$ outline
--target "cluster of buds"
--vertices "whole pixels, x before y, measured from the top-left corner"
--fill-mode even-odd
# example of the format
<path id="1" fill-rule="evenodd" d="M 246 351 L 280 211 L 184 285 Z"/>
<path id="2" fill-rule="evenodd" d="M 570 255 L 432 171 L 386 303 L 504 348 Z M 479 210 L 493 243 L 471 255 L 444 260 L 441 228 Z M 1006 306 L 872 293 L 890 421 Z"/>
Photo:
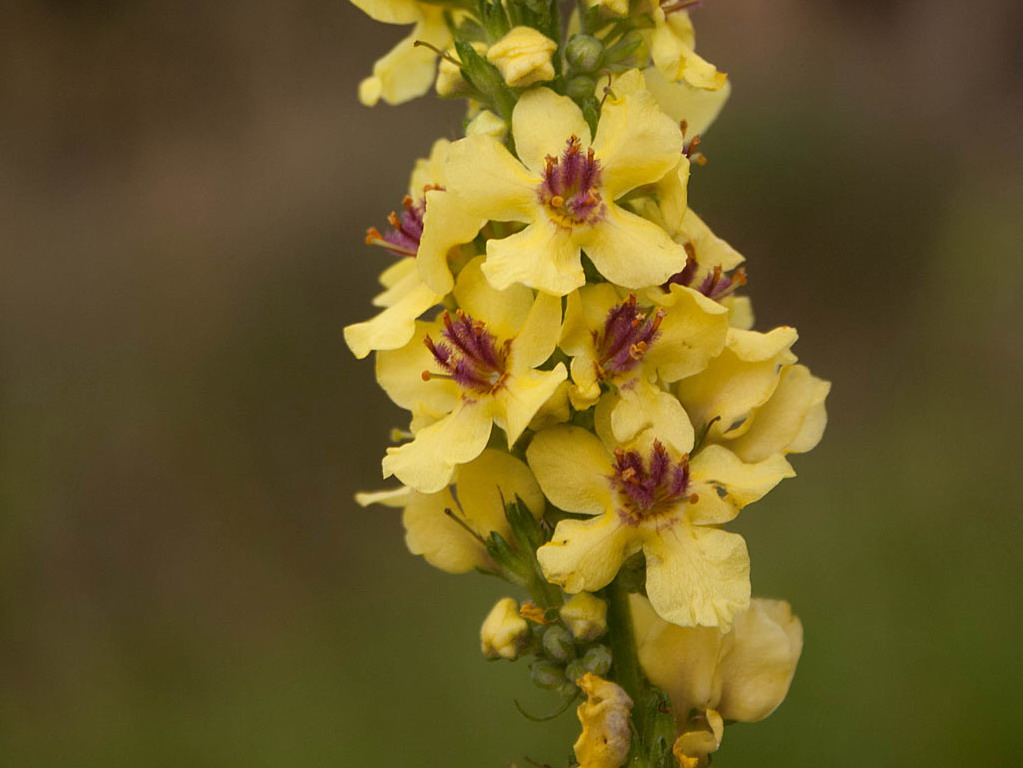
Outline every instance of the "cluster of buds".
<path id="1" fill-rule="evenodd" d="M 828 384 L 796 362 L 793 327 L 756 331 L 743 257 L 709 228 L 688 204 L 691 167 L 707 159 L 696 149 L 730 93 L 727 77 L 696 53 L 689 1 L 584 0 L 564 19 L 558 0 L 436 0 L 352 0 L 382 22 L 415 25 L 412 34 L 379 61 L 359 91 L 364 103 L 406 101 L 429 91 L 469 100 L 463 139 L 438 141 L 413 170 L 401 214 L 391 214 L 387 231 L 371 228 L 366 240 L 396 257 L 380 274 L 379 314 L 345 329 L 345 339 L 358 358 L 375 352 L 377 379 L 394 402 L 410 414 L 381 466 L 401 484 L 357 499 L 401 508 L 409 550 L 449 573 L 481 572 L 501 578 L 529 596 L 501 598 L 482 624 L 481 650 L 488 659 L 529 659 L 533 682 L 571 702 L 582 698 L 576 760 L 584 768 L 617 768 L 625 764 L 704 766 L 721 744 L 725 721 L 759 721 L 786 696 L 802 646 L 802 628 L 786 602 L 751 598 L 749 557 L 744 538 L 724 527 L 793 472 L 787 456 L 811 450 L 823 435 Z"/>

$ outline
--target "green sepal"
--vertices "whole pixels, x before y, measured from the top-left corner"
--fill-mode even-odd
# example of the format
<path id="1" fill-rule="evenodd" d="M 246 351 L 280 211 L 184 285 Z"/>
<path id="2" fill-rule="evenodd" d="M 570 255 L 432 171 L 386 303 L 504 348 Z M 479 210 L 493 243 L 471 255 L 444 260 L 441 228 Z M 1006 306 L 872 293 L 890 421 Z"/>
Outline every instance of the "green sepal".
<path id="1" fill-rule="evenodd" d="M 510 122 L 516 99 L 514 91 L 506 85 L 498 69 L 483 57 L 467 41 L 457 40 L 455 46 L 461 65 L 461 71 L 464 78 L 482 94 L 506 122 Z"/>

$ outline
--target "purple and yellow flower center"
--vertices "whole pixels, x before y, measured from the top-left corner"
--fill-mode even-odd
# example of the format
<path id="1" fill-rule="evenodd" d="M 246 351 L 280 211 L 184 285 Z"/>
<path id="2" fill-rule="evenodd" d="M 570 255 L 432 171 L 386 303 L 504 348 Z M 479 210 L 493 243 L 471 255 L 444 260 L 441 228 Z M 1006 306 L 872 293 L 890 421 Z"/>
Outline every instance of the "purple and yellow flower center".
<path id="1" fill-rule="evenodd" d="M 691 502 L 696 500 L 696 494 L 689 494 L 690 474 L 688 455 L 684 455 L 676 462 L 671 461 L 666 448 L 659 441 L 655 441 L 648 460 L 644 460 L 638 451 L 626 451 L 620 448 L 615 450 L 611 482 L 623 505 L 619 512 L 628 524 L 636 524 L 643 518 L 650 517 L 673 507 L 688 497 Z"/>
<path id="2" fill-rule="evenodd" d="M 396 255 L 412 257 L 417 255 L 423 231 L 426 202 L 425 196 L 417 201 L 407 194 L 401 203 L 405 209 L 400 215 L 393 210 L 387 218 L 391 228 L 383 234 L 375 227 L 368 228 L 365 240 L 366 244 L 382 246 Z M 441 189 L 438 187 L 426 187 L 423 193 L 432 189 Z"/>
<path id="3" fill-rule="evenodd" d="M 746 268 L 740 267 L 727 275 L 719 265 L 701 278 L 696 277 L 699 270 L 695 257 L 693 246 L 688 242 L 685 246 L 687 253 L 686 264 L 682 270 L 669 278 L 661 287 L 666 291 L 670 290 L 670 286 L 674 284 L 690 287 L 708 298 L 718 301 L 733 293 L 739 288 L 747 284 Z"/>
<path id="4" fill-rule="evenodd" d="M 435 343 L 428 334 L 423 340 L 432 354 L 436 363 L 446 372 L 439 374 L 423 371 L 422 377 L 426 382 L 435 377 L 452 379 L 464 390 L 480 394 L 491 394 L 500 389 L 509 375 L 507 369 L 510 339 L 501 343 L 488 331 L 484 322 L 475 320 L 461 310 L 457 310 L 454 318 L 446 311 L 442 317 L 444 328 L 441 333 L 445 341 Z"/>
<path id="5" fill-rule="evenodd" d="M 583 153 L 580 139 L 574 135 L 568 139 L 566 148 L 560 157 L 547 156 L 543 179 L 538 191 L 540 201 L 546 208 L 552 220 L 562 226 L 569 227 L 584 224 L 592 224 L 603 217 L 604 205 L 599 190 L 601 174 L 600 164 L 592 148 Z"/>
<path id="6" fill-rule="evenodd" d="M 647 312 L 638 309 L 636 297 L 634 293 L 624 301 L 609 310 L 602 330 L 592 332 L 596 351 L 596 366 L 598 379 L 607 380 L 628 372 L 636 366 L 660 333 L 659 327 L 666 313 L 663 308 Z"/>

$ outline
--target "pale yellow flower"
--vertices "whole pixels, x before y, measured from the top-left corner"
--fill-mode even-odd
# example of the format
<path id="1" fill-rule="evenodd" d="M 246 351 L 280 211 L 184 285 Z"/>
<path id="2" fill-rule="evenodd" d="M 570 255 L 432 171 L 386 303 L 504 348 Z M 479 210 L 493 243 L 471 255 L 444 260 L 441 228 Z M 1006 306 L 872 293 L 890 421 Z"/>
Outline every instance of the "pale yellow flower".
<path id="1" fill-rule="evenodd" d="M 549 400 L 567 374 L 561 362 L 552 370 L 536 370 L 553 353 L 561 325 L 560 300 L 517 285 L 500 292 L 489 285 L 480 272 L 480 257 L 463 268 L 453 292 L 460 311 L 429 323 L 419 322 L 413 339 L 401 349 L 377 354 L 378 381 L 397 404 L 413 412 L 414 440 L 396 448 L 389 448 L 383 462 L 384 477 L 395 474 L 402 482 L 422 492 L 434 492 L 446 486 L 456 466 L 472 460 L 485 448 L 495 424 L 504 430 L 510 448 L 540 408 Z"/>
<path id="2" fill-rule="evenodd" d="M 719 528 L 734 518 L 744 506 L 757 500 L 793 471 L 779 454 L 757 464 L 745 464 L 729 451 L 717 445 L 705 448 L 691 458 L 652 439 L 658 428 L 647 429 L 629 446 L 609 451 L 596 435 L 579 427 L 559 426 L 537 434 L 527 450 L 527 459 L 545 495 L 558 508 L 592 517 L 586 520 L 569 519 L 559 522 L 551 541 L 538 550 L 538 558 L 547 578 L 570 593 L 599 590 L 614 578 L 625 559 L 642 549 L 646 556 L 646 590 L 655 609 L 665 620 L 681 625 L 729 626 L 733 615 L 749 606 L 749 559 L 743 537 Z"/>
<path id="3" fill-rule="evenodd" d="M 632 602 L 640 663 L 648 679 L 668 694 L 682 735 L 675 746 L 678 757 L 699 758 L 719 748 L 725 721 L 755 722 L 765 718 L 778 707 L 787 693 L 802 649 L 803 637 L 802 625 L 786 601 L 753 598 L 748 610 L 735 615 L 732 631 L 726 634 L 715 628 L 675 626 L 659 618 L 645 599 L 633 595 Z M 694 759 L 691 765 L 706 764 Z"/>
<path id="4" fill-rule="evenodd" d="M 529 641 L 529 630 L 527 622 L 520 616 L 518 602 L 509 596 L 498 601 L 485 619 L 481 628 L 481 650 L 484 656 L 490 659 L 498 659 L 515 660 L 522 653 Z"/>
<path id="5" fill-rule="evenodd" d="M 574 408 L 582 410 L 595 403 L 601 394 L 601 385 L 612 385 L 626 396 L 672 396 L 641 384 L 659 381 L 669 383 L 697 373 L 722 351 L 728 328 L 726 309 L 690 288 L 676 285 L 646 293 L 654 303 L 641 307 L 635 294 L 626 294 L 607 283 L 583 286 L 568 296 L 563 334 L 558 346 L 572 357 L 570 368 L 574 385 L 570 393 Z"/>
<path id="6" fill-rule="evenodd" d="M 583 731 L 574 745 L 574 752 L 580 768 L 619 768 L 626 762 L 631 744 L 631 728 L 630 715 L 634 702 L 620 686 L 588 672 L 576 682 L 588 698 L 576 709 Z"/>
<path id="7" fill-rule="evenodd" d="M 696 426 L 710 425 L 706 436 L 707 442 L 725 445 L 745 462 L 758 462 L 773 454 L 801 453 L 812 449 L 820 440 L 827 421 L 825 399 L 830 389 L 829 383 L 813 376 L 805 366 L 794 364 L 796 359 L 790 348 L 797 338 L 795 328 L 781 327 L 767 333 L 730 329 L 725 348 L 702 372 L 676 383 L 675 392 Z"/>
<path id="8" fill-rule="evenodd" d="M 367 106 L 373 106 L 381 99 L 390 104 L 397 105 L 425 94 L 431 87 L 437 67 L 437 55 L 427 47 L 414 47 L 415 41 L 422 41 L 442 50 L 452 44 L 452 36 L 443 15 L 444 8 L 413 0 L 351 0 L 354 4 L 375 20 L 391 24 L 415 24 L 413 31 L 373 65 L 372 75 L 361 82 L 359 88 L 359 100 Z"/>
<path id="9" fill-rule="evenodd" d="M 583 249 L 603 276 L 624 287 L 637 288 L 663 283 L 684 261 L 684 251 L 661 228 L 613 202 L 638 186 L 654 183 L 678 165 L 683 141 L 678 127 L 659 110 L 652 96 L 643 89 L 605 103 L 594 140 L 579 108 L 572 100 L 543 87 L 523 93 L 513 112 L 512 133 L 520 162 L 498 141 L 486 136 L 470 136 L 452 145 L 448 168 L 449 194 L 456 196 L 463 211 L 483 219 L 525 223 L 526 228 L 508 237 L 489 239 L 484 273 L 495 287 L 504 288 L 518 282 L 558 296 L 566 294 L 585 283 L 579 252 Z M 451 279 L 447 266 L 435 253 L 420 264 L 427 282 L 437 291 L 446 291 Z M 434 227 L 447 228 L 445 221 L 427 217 L 424 239 Z M 463 233 L 436 236 L 446 244 L 467 236 Z"/>
<path id="10" fill-rule="evenodd" d="M 504 503 L 520 498 L 534 515 L 539 517 L 545 507 L 545 501 L 533 476 L 524 463 L 502 451 L 485 450 L 473 461 L 458 467 L 453 476 L 452 485 L 434 493 L 423 493 L 404 487 L 389 491 L 356 494 L 356 501 L 364 506 L 375 503 L 403 509 L 402 521 L 405 529 L 405 540 L 409 550 L 439 569 L 456 574 L 468 572 L 478 568 L 495 568 L 481 539 L 486 540 L 494 530 L 507 539 L 512 535 L 505 513 Z"/>
<path id="11" fill-rule="evenodd" d="M 677 0 L 649 0 L 651 6 L 650 15 L 655 27 L 646 33 L 652 57 L 655 65 L 669 82 L 683 81 L 696 88 L 706 90 L 721 90 L 725 85 L 727 77 L 695 52 L 695 32 L 688 13 Z"/>

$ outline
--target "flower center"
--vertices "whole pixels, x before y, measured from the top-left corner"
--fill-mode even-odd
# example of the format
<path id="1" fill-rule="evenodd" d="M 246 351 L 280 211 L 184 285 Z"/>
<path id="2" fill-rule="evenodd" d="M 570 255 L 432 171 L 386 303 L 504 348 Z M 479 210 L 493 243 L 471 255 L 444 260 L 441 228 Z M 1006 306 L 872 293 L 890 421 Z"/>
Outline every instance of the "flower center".
<path id="1" fill-rule="evenodd" d="M 416 257 L 418 251 L 423 231 L 426 202 L 425 196 L 417 201 L 407 194 L 403 199 L 402 204 L 405 209 L 400 215 L 393 210 L 387 218 L 391 228 L 383 234 L 375 227 L 368 228 L 365 240 L 366 244 L 381 246 L 400 256 Z M 424 193 L 433 189 L 440 189 L 440 187 L 425 187 Z"/>
<path id="2" fill-rule="evenodd" d="M 655 441 L 647 462 L 637 451 L 625 451 L 619 447 L 614 453 L 614 473 L 611 479 L 612 484 L 624 506 L 619 513 L 628 518 L 627 522 L 638 523 L 640 519 L 655 515 L 673 506 L 687 497 L 690 480 L 689 458 L 687 454 L 677 462 L 672 462 L 665 447 L 659 441 Z"/>
<path id="3" fill-rule="evenodd" d="M 695 250 L 691 243 L 686 243 L 687 258 L 686 263 L 682 270 L 669 278 L 661 287 L 666 291 L 670 290 L 672 283 L 692 288 L 707 297 L 718 301 L 733 293 L 739 288 L 747 284 L 747 277 L 745 268 L 739 267 L 730 274 L 725 274 L 720 266 L 715 267 L 701 278 L 697 276 L 699 269 L 695 256 Z"/>
<path id="4" fill-rule="evenodd" d="M 499 344 L 494 336 L 488 331 L 484 322 L 475 320 L 461 310 L 457 310 L 455 319 L 446 311 L 442 316 L 444 327 L 442 335 L 446 341 L 435 343 L 428 335 L 424 339 L 424 343 L 433 355 L 436 362 L 446 373 L 438 374 L 423 371 L 423 379 L 428 381 L 432 378 L 451 378 L 465 390 L 481 394 L 491 394 L 499 389 L 508 377 L 507 364 L 510 340 Z"/>
<path id="5" fill-rule="evenodd" d="M 591 224 L 603 217 L 604 205 L 598 189 L 601 175 L 600 162 L 596 158 L 592 147 L 583 155 L 580 139 L 574 135 L 568 139 L 566 148 L 559 158 L 547 155 L 543 181 L 539 188 L 539 197 L 554 222 L 566 227 L 587 223 Z"/>
<path id="6" fill-rule="evenodd" d="M 627 372 L 636 366 L 660 333 L 659 327 L 666 313 L 663 308 L 646 312 L 637 309 L 636 296 L 632 293 L 627 299 L 609 310 L 602 331 L 594 331 L 593 336 L 597 354 L 596 364 L 598 378 L 607 380 Z"/>

